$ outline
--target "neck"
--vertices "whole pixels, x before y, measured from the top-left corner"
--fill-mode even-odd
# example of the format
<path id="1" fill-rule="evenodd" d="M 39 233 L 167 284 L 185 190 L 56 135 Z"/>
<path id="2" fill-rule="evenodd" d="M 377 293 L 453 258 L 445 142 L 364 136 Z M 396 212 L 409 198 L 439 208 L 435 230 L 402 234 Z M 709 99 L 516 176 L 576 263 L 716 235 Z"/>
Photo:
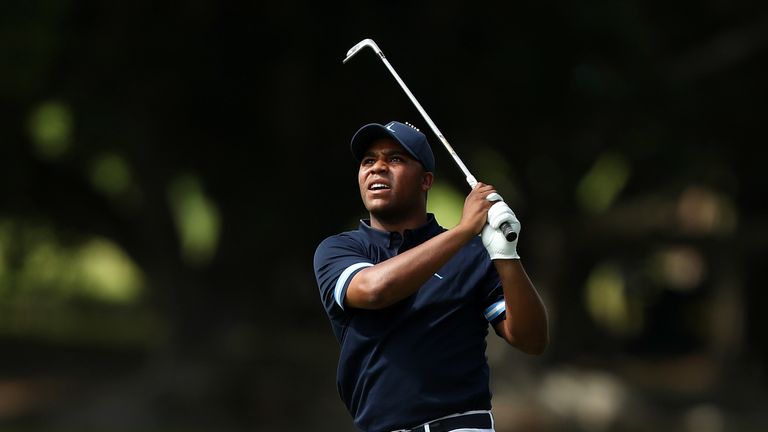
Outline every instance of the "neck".
<path id="1" fill-rule="evenodd" d="M 378 215 L 370 214 L 370 219 L 371 227 L 388 232 L 398 232 L 403 234 L 406 229 L 414 229 L 424 225 L 427 221 L 427 215 L 426 210 L 422 210 L 411 215 L 394 218 L 389 218 L 384 215 Z"/>

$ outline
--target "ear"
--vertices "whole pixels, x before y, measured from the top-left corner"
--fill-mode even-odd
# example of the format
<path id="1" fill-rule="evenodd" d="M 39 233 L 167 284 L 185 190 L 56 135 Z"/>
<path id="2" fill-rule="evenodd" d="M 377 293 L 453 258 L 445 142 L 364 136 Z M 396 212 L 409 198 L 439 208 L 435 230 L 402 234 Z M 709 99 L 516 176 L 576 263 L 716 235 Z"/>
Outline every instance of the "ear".
<path id="1" fill-rule="evenodd" d="M 434 179 L 434 174 L 431 172 L 424 172 L 422 179 L 422 190 L 426 192 L 427 191 L 431 189 Z"/>

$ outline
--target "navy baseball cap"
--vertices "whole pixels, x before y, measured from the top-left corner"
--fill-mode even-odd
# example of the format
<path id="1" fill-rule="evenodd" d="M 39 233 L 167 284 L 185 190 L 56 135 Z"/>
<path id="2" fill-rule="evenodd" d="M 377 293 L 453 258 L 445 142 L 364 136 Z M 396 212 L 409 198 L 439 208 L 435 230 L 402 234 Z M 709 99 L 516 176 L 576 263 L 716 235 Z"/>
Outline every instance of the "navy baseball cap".
<path id="1" fill-rule="evenodd" d="M 359 129 L 354 135 L 351 142 L 351 149 L 354 156 L 358 161 L 361 161 L 367 149 L 376 139 L 387 138 L 395 140 L 412 156 L 422 164 L 426 171 L 434 171 L 435 165 L 435 161 L 433 153 L 425 135 L 413 126 L 395 121 L 392 121 L 384 125 L 376 123 L 368 124 Z"/>

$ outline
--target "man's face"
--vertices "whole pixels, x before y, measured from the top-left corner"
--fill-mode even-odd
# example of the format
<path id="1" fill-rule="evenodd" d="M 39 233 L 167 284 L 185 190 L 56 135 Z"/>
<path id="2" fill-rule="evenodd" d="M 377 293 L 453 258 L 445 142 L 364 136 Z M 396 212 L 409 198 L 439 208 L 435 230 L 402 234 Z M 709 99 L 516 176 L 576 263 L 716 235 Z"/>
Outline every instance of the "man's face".
<path id="1" fill-rule="evenodd" d="M 432 173 L 426 172 L 420 162 L 415 159 L 398 143 L 391 139 L 384 138 L 376 140 L 371 144 L 361 160 L 358 176 L 358 180 L 361 196 L 366 209 L 374 216 L 385 219 L 396 219 L 400 217 L 406 217 L 417 211 L 424 212 L 426 207 L 426 192 L 431 186 L 433 178 Z"/>

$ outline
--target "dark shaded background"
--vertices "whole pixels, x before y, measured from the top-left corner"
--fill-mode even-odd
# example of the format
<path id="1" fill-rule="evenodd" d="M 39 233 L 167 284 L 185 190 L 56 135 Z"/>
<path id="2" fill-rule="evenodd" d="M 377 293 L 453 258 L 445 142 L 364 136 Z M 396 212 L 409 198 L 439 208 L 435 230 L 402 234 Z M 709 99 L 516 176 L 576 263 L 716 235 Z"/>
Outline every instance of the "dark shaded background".
<path id="1" fill-rule="evenodd" d="M 766 247 L 768 231 L 764 148 L 768 101 L 768 8 L 763 2 L 728 1 L 452 2 L 181 2 L 50 1 L 3 1 L 0 14 L 0 428 L 10 431 L 353 431 L 335 388 L 336 344 L 319 300 L 311 265 L 314 248 L 324 237 L 353 227 L 363 212 L 354 182 L 356 167 L 347 149 L 349 138 L 361 124 L 396 119 L 428 128 L 381 63 L 367 50 L 342 67 L 345 52 L 364 37 L 374 38 L 478 179 L 496 184 L 524 223 L 519 250 L 550 311 L 552 344 L 543 357 L 529 357 L 489 340 L 497 431 L 766 431 Z M 467 186 L 445 151 L 436 146 L 438 187 L 431 196 L 441 221 L 456 216 Z"/>

